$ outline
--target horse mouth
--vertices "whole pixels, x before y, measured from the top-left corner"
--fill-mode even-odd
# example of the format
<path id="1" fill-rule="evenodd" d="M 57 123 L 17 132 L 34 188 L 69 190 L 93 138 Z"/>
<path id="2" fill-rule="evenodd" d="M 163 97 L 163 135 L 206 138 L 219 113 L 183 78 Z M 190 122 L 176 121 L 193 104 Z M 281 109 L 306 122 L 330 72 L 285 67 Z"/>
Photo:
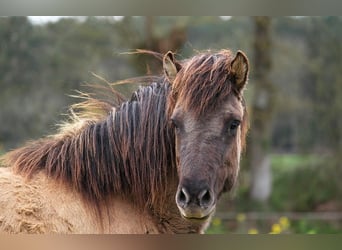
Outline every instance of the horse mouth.
<path id="1" fill-rule="evenodd" d="M 179 209 L 182 217 L 183 218 L 189 221 L 196 222 L 202 222 L 208 220 L 213 214 L 215 210 L 215 206 L 213 206 L 210 210 L 202 211 L 192 211 L 181 209 Z"/>
<path id="2" fill-rule="evenodd" d="M 207 216 L 199 217 L 189 216 L 189 217 L 182 214 L 181 213 L 182 218 L 183 218 L 189 221 L 196 222 L 202 222 L 208 220 L 210 218 L 211 214 L 205 215 Z"/>

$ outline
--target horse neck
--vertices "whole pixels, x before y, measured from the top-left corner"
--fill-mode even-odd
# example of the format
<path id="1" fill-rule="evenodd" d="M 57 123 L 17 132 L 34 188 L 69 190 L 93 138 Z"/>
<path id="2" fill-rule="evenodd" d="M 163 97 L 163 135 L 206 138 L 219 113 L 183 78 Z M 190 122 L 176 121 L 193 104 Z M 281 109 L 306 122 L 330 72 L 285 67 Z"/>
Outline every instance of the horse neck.
<path id="1" fill-rule="evenodd" d="M 176 182 L 176 178 L 174 135 L 168 124 L 166 116 L 166 101 L 169 90 L 169 86 L 165 84 L 152 84 L 151 86 L 142 88 L 134 94 L 131 101 L 123 103 L 121 107 L 101 120 L 88 121 L 75 131 L 61 134 L 33 142 L 4 156 L 5 164 L 13 167 L 14 171 L 20 174 L 31 177 L 39 171 L 45 172 L 48 176 L 61 182 L 70 185 L 76 190 L 91 204 L 101 204 L 114 196 L 130 199 L 134 205 L 141 208 L 152 207 L 162 207 L 168 205 L 169 193 L 175 192 L 175 185 L 169 185 Z"/>
<path id="2" fill-rule="evenodd" d="M 165 201 L 168 197 L 168 193 L 174 185 L 168 185 L 174 182 L 176 174 L 173 131 L 169 127 L 166 117 L 166 99 L 169 89 L 166 85 L 154 84 L 135 93 L 132 101 L 124 103 L 118 110 L 114 111 L 105 119 L 89 126 L 83 130 L 77 139 L 81 149 L 78 161 L 82 162 L 82 181 L 78 181 L 80 186 L 84 185 L 84 191 L 96 196 L 90 198 L 94 200 L 100 200 L 111 194 L 115 194 L 132 199 L 134 204 L 140 207 L 165 205 Z"/>

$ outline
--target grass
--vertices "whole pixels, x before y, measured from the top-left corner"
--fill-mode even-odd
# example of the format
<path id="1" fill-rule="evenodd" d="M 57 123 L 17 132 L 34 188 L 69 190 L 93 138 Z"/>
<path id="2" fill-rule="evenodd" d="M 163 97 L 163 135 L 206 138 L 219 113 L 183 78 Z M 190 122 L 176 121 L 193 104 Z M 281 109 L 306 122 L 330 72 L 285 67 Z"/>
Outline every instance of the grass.
<path id="1" fill-rule="evenodd" d="M 322 161 L 324 159 L 318 155 L 313 155 L 315 154 L 310 155 L 290 154 L 273 154 L 271 157 L 271 165 L 273 172 L 286 171 L 292 171 L 307 165 L 311 165 L 316 164 Z"/>
<path id="2" fill-rule="evenodd" d="M 272 193 L 267 203 L 258 203 L 250 200 L 247 186 L 240 185 L 236 195 L 229 209 L 230 212 L 235 211 L 240 212 L 256 211 L 265 212 L 269 211 L 281 213 L 284 212 L 307 212 L 314 211 L 319 205 L 328 203 L 331 201 L 336 201 L 341 204 L 342 190 L 340 182 L 341 176 L 341 172 L 339 169 L 339 162 L 335 160 L 330 156 L 325 156 L 312 154 L 308 155 L 290 154 L 275 154 L 271 156 L 272 184 Z M 268 221 L 264 220 L 244 221 L 237 218 L 234 220 L 220 221 L 220 217 L 215 219 L 208 230 L 208 233 L 303 233 L 342 233 L 342 221 L 317 221 L 302 219 L 289 222 L 289 227 L 285 230 L 282 229 L 279 221 Z M 228 209 L 226 203 L 224 209 Z"/>
<path id="3" fill-rule="evenodd" d="M 244 215 L 240 213 L 241 214 L 237 214 L 237 218 L 230 220 L 223 220 L 219 218 L 214 218 L 210 226 L 206 232 L 206 234 L 223 234 L 227 233 L 240 234 L 323 234 L 321 233 L 329 234 L 333 234 L 342 233 L 342 222 L 320 221 L 308 220 L 304 219 L 296 220 L 289 220 L 286 216 L 281 216 L 276 220 L 251 220 L 247 219 L 241 220 L 238 219 L 239 216 Z"/>
<path id="4" fill-rule="evenodd" d="M 316 206 L 330 200 L 334 200 L 339 196 L 338 183 L 338 178 L 336 178 L 336 166 L 328 156 L 310 155 L 276 155 L 272 157 L 273 190 L 270 199 L 270 205 L 274 211 L 310 211 L 314 210 Z"/>

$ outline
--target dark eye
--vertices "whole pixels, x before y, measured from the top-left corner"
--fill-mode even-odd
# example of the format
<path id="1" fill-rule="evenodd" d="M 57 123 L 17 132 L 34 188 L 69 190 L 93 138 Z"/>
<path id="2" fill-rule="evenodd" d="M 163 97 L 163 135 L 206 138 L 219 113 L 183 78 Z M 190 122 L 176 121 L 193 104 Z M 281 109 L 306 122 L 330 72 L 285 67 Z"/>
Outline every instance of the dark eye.
<path id="1" fill-rule="evenodd" d="M 177 128 L 178 127 L 177 124 L 174 119 L 171 119 L 171 123 L 174 128 Z"/>
<path id="2" fill-rule="evenodd" d="M 235 132 L 239 126 L 241 122 L 238 120 L 232 120 L 230 123 L 229 128 L 231 132 Z"/>
<path id="3" fill-rule="evenodd" d="M 171 123 L 173 127 L 173 129 L 174 127 L 176 131 L 178 131 L 180 126 L 179 127 L 179 122 L 175 119 L 171 118 Z"/>

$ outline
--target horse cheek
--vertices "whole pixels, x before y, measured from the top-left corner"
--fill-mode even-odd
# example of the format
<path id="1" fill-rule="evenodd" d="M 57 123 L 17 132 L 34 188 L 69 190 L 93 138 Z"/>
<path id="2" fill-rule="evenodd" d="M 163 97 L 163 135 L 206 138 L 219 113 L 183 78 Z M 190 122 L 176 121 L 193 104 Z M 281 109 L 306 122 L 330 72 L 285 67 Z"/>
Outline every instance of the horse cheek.
<path id="1" fill-rule="evenodd" d="M 175 135 L 175 157 L 178 176 L 180 176 L 180 157 L 181 151 L 180 153 L 181 147 L 180 140 L 179 136 Z"/>
<path id="2" fill-rule="evenodd" d="M 238 167 L 237 160 L 239 160 L 232 157 L 233 155 L 233 151 L 237 150 L 231 149 L 225 154 L 227 154 L 225 158 L 226 159 L 224 164 L 225 176 L 224 184 L 223 188 L 223 192 L 227 192 L 231 190 L 235 183 L 237 175 Z"/>

